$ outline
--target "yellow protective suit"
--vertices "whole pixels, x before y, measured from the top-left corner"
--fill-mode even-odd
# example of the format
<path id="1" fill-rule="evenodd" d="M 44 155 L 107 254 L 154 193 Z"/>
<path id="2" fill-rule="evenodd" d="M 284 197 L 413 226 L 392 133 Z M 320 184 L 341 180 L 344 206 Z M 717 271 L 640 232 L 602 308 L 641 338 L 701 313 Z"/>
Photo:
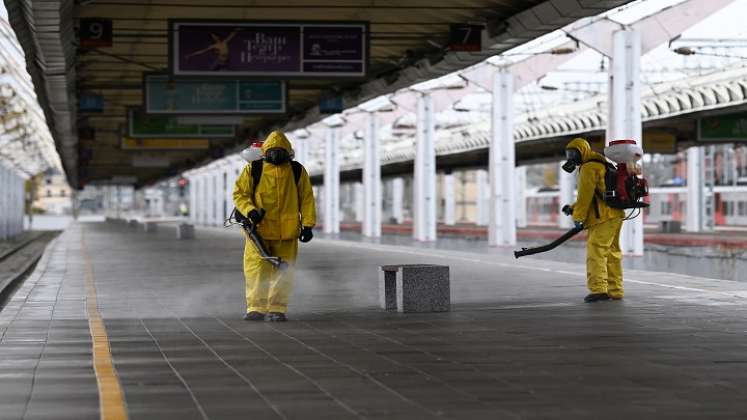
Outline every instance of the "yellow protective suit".
<path id="1" fill-rule="evenodd" d="M 572 217 L 574 221 L 581 222 L 588 228 L 587 249 L 587 286 L 591 293 L 606 293 L 612 298 L 622 298 L 624 293 L 623 284 L 622 253 L 619 244 L 619 240 L 623 219 L 625 215 L 623 210 L 610 208 L 602 199 L 606 188 L 604 175 L 606 171 L 604 156 L 593 151 L 587 141 L 582 138 L 576 138 L 567 144 L 566 149 L 577 149 L 581 154 L 583 163 L 579 168 L 577 200 L 574 204 Z"/>
<path id="2" fill-rule="evenodd" d="M 261 259 L 257 250 L 251 241 L 246 237 L 244 256 L 244 270 L 246 289 L 247 312 L 255 311 L 262 313 L 287 311 L 289 295 L 292 287 L 293 270 L 298 248 L 297 241 L 302 227 L 314 227 L 316 223 L 315 201 L 308 173 L 304 169 L 297 184 L 290 163 L 275 165 L 262 161 L 263 169 L 259 184 L 255 186 L 251 173 L 251 164 L 246 166 L 235 183 L 233 194 L 234 203 L 239 212 L 247 216 L 252 209 L 264 209 L 266 213 L 258 227 L 258 231 L 271 255 L 277 256 L 288 262 L 289 268 L 283 272 L 276 271 L 269 263 Z M 282 132 L 274 131 L 267 138 L 262 147 L 263 153 L 272 148 L 281 147 L 292 153 L 291 144 Z"/>

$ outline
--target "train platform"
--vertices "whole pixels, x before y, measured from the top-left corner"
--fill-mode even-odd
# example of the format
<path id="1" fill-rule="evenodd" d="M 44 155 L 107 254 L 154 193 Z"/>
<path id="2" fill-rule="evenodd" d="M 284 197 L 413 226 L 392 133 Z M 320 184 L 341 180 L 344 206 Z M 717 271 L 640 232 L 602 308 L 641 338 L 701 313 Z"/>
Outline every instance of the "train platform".
<path id="1" fill-rule="evenodd" d="M 149 234 L 120 224 L 74 223 L 49 245 L 34 271 L 0 311 L 0 419 L 326 419 L 331 418 L 406 419 L 592 419 L 603 418 L 676 419 L 747 418 L 747 342 L 747 283 L 637 270 L 626 270 L 626 298 L 622 301 L 584 304 L 584 266 L 538 259 L 517 260 L 503 255 L 402 244 L 369 243 L 353 238 L 318 238 L 302 246 L 288 323 L 243 322 L 244 295 L 241 260 L 243 238 L 236 230 L 198 227 L 196 240 L 177 241 L 167 228 Z M 452 310 L 444 313 L 398 314 L 378 309 L 378 266 L 402 263 L 434 263 L 450 265 Z"/>
<path id="2" fill-rule="evenodd" d="M 716 247 L 738 249 L 747 249 L 747 233 L 744 228 L 734 227 L 723 227 L 714 232 L 694 233 L 663 233 L 654 228 L 646 228 L 644 242 L 648 244 L 675 247 Z M 452 225 L 438 224 L 437 231 L 439 236 L 448 237 L 487 239 L 487 227 L 470 224 L 462 224 Z M 567 230 L 546 226 L 538 227 L 521 228 L 517 230 L 517 238 L 524 241 L 543 240 L 552 240 L 563 234 Z M 412 224 L 383 224 L 382 229 L 383 234 L 398 235 L 412 235 Z M 361 232 L 361 225 L 356 223 L 341 224 L 341 231 L 348 232 Z M 583 233 L 571 239 L 575 241 L 582 241 L 586 239 Z"/>

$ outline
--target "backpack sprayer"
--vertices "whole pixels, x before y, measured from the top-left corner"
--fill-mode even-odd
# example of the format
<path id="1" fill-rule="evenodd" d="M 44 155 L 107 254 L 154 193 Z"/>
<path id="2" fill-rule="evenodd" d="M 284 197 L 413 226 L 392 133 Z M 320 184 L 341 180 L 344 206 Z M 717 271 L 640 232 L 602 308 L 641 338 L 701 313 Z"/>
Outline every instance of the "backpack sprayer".
<path id="1" fill-rule="evenodd" d="M 615 161 L 615 165 L 605 160 L 594 159 L 584 163 L 597 162 L 605 165 L 605 190 L 604 194 L 595 191 L 594 200 L 603 200 L 606 205 L 615 209 L 633 209 L 630 215 L 625 216 L 624 220 L 631 220 L 640 215 L 642 209 L 650 205 L 642 200 L 648 195 L 648 185 L 646 179 L 639 177 L 642 173 L 642 167 L 637 163 L 643 156 L 643 149 L 633 140 L 616 140 L 610 142 L 604 151 L 605 158 Z M 546 252 L 557 247 L 585 229 L 584 226 L 572 228 L 557 239 L 548 244 L 531 248 L 525 248 L 514 252 L 515 258 Z M 561 211 L 569 216 L 572 214 L 572 207 L 566 204 Z"/>

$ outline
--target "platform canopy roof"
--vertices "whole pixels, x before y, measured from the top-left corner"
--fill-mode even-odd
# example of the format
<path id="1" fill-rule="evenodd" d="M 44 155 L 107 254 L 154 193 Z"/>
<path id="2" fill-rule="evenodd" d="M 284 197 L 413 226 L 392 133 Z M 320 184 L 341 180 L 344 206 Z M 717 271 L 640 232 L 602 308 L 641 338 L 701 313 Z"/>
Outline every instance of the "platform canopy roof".
<path id="1" fill-rule="evenodd" d="M 0 164 L 13 170 L 22 177 L 32 176 L 49 169 L 57 169 L 61 167 L 60 160 L 54 146 L 54 142 L 45 120 L 44 114 L 37 100 L 31 78 L 25 70 L 25 63 L 23 52 L 18 44 L 14 33 L 6 19 L 4 8 L 0 4 Z"/>
<path id="2" fill-rule="evenodd" d="M 322 97 L 341 97 L 345 107 L 351 107 L 377 96 L 467 67 L 575 21 L 626 4 L 629 0 L 524 0 L 373 0 L 336 1 L 264 0 L 251 1 L 229 0 L 210 1 L 204 0 L 6 0 L 10 19 L 24 49 L 31 74 L 71 184 L 77 187 L 90 182 L 130 179 L 140 185 L 216 159 L 275 128 L 290 130 L 306 126 L 321 119 L 318 106 Z M 248 21 L 364 21 L 369 23 L 370 60 L 366 76 L 358 79 L 288 78 L 288 110 L 284 115 L 247 117 L 242 119 L 236 136 L 229 140 L 210 139 L 210 148 L 199 150 L 175 150 L 151 152 L 121 150 L 121 137 L 128 107 L 141 106 L 143 102 L 143 73 L 168 70 L 169 21 L 175 19 L 198 19 Z M 112 21 L 112 47 L 80 47 L 77 34 L 85 17 Z M 451 24 L 472 24 L 484 27 L 481 52 L 459 52 L 449 47 Z M 104 110 L 98 113 L 79 112 L 78 105 L 82 93 L 104 96 Z"/>

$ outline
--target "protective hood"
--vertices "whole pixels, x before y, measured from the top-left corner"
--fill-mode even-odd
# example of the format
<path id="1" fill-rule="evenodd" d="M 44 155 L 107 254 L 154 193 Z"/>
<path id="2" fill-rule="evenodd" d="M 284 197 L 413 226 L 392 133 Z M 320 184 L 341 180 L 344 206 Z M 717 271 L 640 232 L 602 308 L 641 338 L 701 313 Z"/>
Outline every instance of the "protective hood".
<path id="1" fill-rule="evenodd" d="M 262 153 L 265 154 L 269 149 L 276 148 L 282 148 L 286 150 L 291 156 L 294 154 L 291 143 L 284 134 L 283 132 L 279 131 L 274 131 L 268 135 L 262 146 Z"/>
<path id="2" fill-rule="evenodd" d="M 566 149 L 574 149 L 578 150 L 581 154 L 582 162 L 587 162 L 591 158 L 591 154 L 592 150 L 588 141 L 582 138 L 575 138 L 566 145 Z"/>
<path id="3" fill-rule="evenodd" d="M 592 150 L 590 145 L 587 140 L 579 137 L 573 139 L 566 145 L 566 149 L 574 149 L 578 150 L 581 154 L 582 158 L 582 163 L 585 163 L 593 159 L 598 160 L 605 160 L 604 156 Z"/>

